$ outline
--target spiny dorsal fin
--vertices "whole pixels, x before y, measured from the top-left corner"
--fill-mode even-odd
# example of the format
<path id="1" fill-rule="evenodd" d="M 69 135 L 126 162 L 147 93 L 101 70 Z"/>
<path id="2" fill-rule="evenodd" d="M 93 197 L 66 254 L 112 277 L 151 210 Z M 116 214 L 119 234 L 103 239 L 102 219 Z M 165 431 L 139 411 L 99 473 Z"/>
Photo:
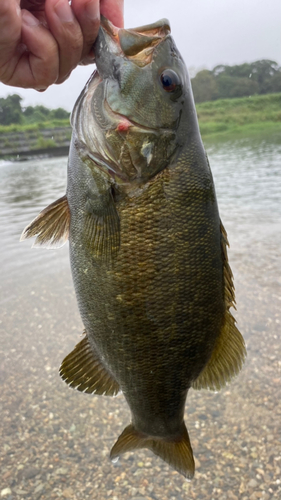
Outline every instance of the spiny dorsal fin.
<path id="1" fill-rule="evenodd" d="M 71 387 L 86 393 L 94 393 L 99 395 L 116 396 L 120 390 L 119 385 L 113 377 L 104 366 L 99 357 L 94 351 L 89 343 L 87 335 L 82 341 L 78 343 L 74 349 L 63 361 L 60 368 L 60 375 L 65 382 Z"/>
<path id="2" fill-rule="evenodd" d="M 19 241 L 36 236 L 37 237 L 32 247 L 41 246 L 47 248 L 52 246 L 57 248 L 63 246 L 67 240 L 69 235 L 70 217 L 70 212 L 67 198 L 66 195 L 51 204 L 39 213 L 39 214 L 24 230 Z"/>
<path id="3" fill-rule="evenodd" d="M 224 274 L 224 282 L 225 304 L 226 308 L 225 319 L 223 327 L 209 361 L 199 376 L 192 384 L 193 389 L 209 389 L 217 391 L 226 385 L 232 378 L 238 374 L 241 369 L 246 356 L 246 349 L 243 337 L 235 325 L 235 320 L 229 310 L 231 306 L 235 308 L 235 295 L 232 272 L 228 263 L 227 248 L 229 245 L 226 230 L 221 222 L 221 243 Z"/>
<path id="4" fill-rule="evenodd" d="M 154 453 L 180 473 L 190 480 L 193 477 L 195 468 L 193 454 L 187 430 L 185 425 L 183 422 L 179 435 L 175 437 L 162 438 L 154 437 L 138 432 L 132 424 L 126 427 L 111 450 L 110 456 L 112 460 L 118 458 L 120 454 L 142 448 L 148 448 Z"/>

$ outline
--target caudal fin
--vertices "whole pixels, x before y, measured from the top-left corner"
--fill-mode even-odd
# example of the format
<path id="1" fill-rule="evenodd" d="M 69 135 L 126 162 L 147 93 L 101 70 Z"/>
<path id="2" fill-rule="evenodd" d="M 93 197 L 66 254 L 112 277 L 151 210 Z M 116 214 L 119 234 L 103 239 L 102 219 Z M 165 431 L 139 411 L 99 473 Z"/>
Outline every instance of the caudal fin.
<path id="1" fill-rule="evenodd" d="M 187 430 L 185 425 L 183 422 L 180 434 L 178 436 L 169 438 L 160 438 L 154 437 L 138 432 L 132 424 L 126 427 L 112 448 L 110 455 L 111 459 L 116 459 L 122 454 L 128 451 L 133 451 L 142 448 L 148 448 L 156 455 L 166 462 L 176 470 L 188 479 L 193 479 L 195 468 L 193 454 Z"/>

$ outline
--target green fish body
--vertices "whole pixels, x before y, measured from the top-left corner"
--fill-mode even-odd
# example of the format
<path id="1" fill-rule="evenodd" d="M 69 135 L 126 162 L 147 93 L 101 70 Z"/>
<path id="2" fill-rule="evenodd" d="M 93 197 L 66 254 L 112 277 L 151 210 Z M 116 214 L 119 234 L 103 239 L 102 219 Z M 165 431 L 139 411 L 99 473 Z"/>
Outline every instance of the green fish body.
<path id="1" fill-rule="evenodd" d="M 192 93 L 185 65 L 171 37 L 168 20 L 132 30 L 119 30 L 103 18 L 95 49 L 97 68 L 78 99 L 72 115 L 73 134 L 69 158 L 67 195 L 49 206 L 26 228 L 23 237 L 37 236 L 38 244 L 61 244 L 69 237 L 71 269 L 79 308 L 85 328 L 85 337 L 63 361 L 60 371 L 62 378 L 71 386 L 88 393 L 115 395 L 122 390 L 131 411 L 132 419 L 110 451 L 113 459 L 124 452 L 147 447 L 189 479 L 194 475 L 193 454 L 184 421 L 184 407 L 189 388 L 218 390 L 240 371 L 245 357 L 244 341 L 229 310 L 235 301 L 232 275 L 227 258 L 227 236 L 220 220 L 212 176 L 199 131 Z"/>

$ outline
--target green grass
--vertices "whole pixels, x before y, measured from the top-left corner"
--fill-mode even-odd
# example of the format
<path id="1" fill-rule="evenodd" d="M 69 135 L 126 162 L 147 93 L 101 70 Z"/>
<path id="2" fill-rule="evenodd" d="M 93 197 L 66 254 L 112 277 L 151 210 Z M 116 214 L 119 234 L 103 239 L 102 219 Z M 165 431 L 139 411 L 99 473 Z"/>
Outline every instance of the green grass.
<path id="1" fill-rule="evenodd" d="M 196 108 L 200 126 L 200 130 L 203 137 L 224 135 L 251 135 L 262 132 L 267 133 L 277 132 L 281 131 L 281 93 L 276 94 L 258 95 L 248 97 L 229 99 L 224 99 L 197 104 Z"/>
<path id="2" fill-rule="evenodd" d="M 215 137 L 233 135 L 253 135 L 263 133 L 268 133 L 281 132 L 281 92 L 276 94 L 256 95 L 249 97 L 225 99 L 201 103 L 196 106 L 201 133 L 203 137 Z M 25 132 L 26 134 L 39 131 L 43 129 L 50 129 L 59 127 L 65 128 L 70 126 L 69 119 L 41 122 L 33 124 L 0 126 L 0 134 L 6 134 L 14 132 Z"/>
<path id="3" fill-rule="evenodd" d="M 57 119 L 56 120 L 40 122 L 32 124 L 21 124 L 23 125 L 16 124 L 12 124 L 7 126 L 1 125 L 0 126 L 0 134 L 4 134 L 16 132 L 25 132 L 43 130 L 41 129 L 63 128 L 70 127 L 70 123 L 69 119 L 65 119 L 61 120 Z"/>

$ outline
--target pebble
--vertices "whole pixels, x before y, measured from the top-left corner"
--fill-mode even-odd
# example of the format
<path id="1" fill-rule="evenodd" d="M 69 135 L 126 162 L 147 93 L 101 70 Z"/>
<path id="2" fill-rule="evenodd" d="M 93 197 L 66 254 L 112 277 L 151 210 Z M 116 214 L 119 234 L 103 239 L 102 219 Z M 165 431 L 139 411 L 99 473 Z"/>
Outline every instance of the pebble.
<path id="1" fill-rule="evenodd" d="M 55 473 L 58 475 L 66 475 L 68 473 L 68 469 L 66 468 L 61 467 L 61 468 L 56 469 Z"/>
<path id="2" fill-rule="evenodd" d="M 41 472 L 36 468 L 31 466 L 32 467 L 27 467 L 27 468 L 23 470 L 23 475 L 25 478 L 26 479 L 30 479 L 34 477 Z"/>
<path id="3" fill-rule="evenodd" d="M 73 498 L 74 494 L 74 492 L 72 488 L 66 488 L 66 489 L 62 491 L 62 495 L 63 497 L 68 499 L 69 498 Z"/>
<path id="4" fill-rule="evenodd" d="M 251 479 L 248 483 L 247 487 L 248 486 L 250 488 L 256 488 L 258 484 L 258 483 L 255 479 Z"/>
<path id="5" fill-rule="evenodd" d="M 1 491 L 1 497 L 4 497 L 12 494 L 12 492 L 10 488 L 6 488 L 2 490 Z"/>
<path id="6" fill-rule="evenodd" d="M 34 492 L 35 494 L 38 493 L 44 489 L 44 485 L 43 483 L 39 483 L 35 489 Z"/>

